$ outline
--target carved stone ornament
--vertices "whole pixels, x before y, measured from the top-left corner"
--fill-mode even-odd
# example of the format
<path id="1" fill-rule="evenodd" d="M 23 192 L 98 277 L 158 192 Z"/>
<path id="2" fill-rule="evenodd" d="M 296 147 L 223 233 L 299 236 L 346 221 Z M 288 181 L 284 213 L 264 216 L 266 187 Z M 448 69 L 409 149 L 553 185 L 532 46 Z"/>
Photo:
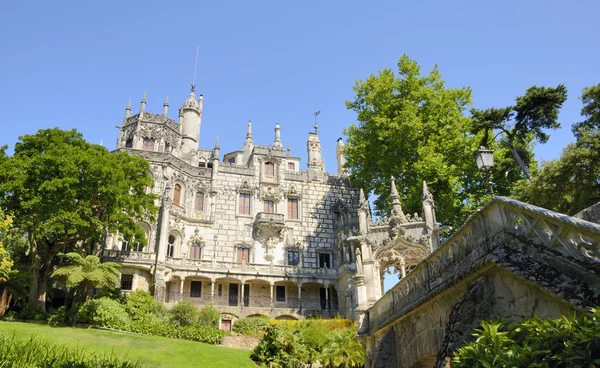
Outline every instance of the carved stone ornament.
<path id="1" fill-rule="evenodd" d="M 198 245 L 201 249 L 204 248 L 205 244 L 203 237 L 199 234 L 199 230 L 197 227 L 194 231 L 194 235 L 192 236 L 188 242 L 189 247 L 190 246 L 194 245 Z"/>

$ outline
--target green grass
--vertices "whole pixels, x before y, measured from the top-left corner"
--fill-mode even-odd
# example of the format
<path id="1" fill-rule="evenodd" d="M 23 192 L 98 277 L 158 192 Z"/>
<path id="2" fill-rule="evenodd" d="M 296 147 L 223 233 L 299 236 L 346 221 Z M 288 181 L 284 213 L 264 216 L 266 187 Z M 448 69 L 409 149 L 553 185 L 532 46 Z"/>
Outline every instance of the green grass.
<path id="1" fill-rule="evenodd" d="M 129 334 L 107 331 L 58 327 L 15 322 L 0 322 L 0 333 L 9 336 L 14 335 L 19 338 L 27 338 L 33 335 L 56 344 L 77 347 L 91 353 L 104 354 L 113 354 L 119 357 L 138 362 L 145 367 L 209 367 L 213 368 L 256 367 L 249 357 L 251 351 L 222 347 L 195 342 L 161 337 Z"/>

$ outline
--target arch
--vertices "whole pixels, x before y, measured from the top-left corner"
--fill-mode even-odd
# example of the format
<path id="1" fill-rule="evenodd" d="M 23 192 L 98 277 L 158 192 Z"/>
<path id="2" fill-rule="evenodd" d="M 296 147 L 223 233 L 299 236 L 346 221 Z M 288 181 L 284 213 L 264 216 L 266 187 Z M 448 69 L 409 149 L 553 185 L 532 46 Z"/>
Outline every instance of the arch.
<path id="1" fill-rule="evenodd" d="M 175 184 L 173 192 L 173 198 L 172 202 L 177 205 L 181 205 L 182 201 L 182 185 L 178 183 L 176 184 Z"/>
<path id="2" fill-rule="evenodd" d="M 247 318 L 269 318 L 269 316 L 263 314 L 257 313 L 256 314 L 252 314 L 245 317 Z"/>
<path id="3" fill-rule="evenodd" d="M 275 320 L 298 320 L 299 318 L 293 315 L 287 314 L 283 314 L 276 317 L 275 316 Z"/>
<path id="4" fill-rule="evenodd" d="M 133 137 L 132 139 L 131 137 L 127 139 L 125 143 L 125 147 L 128 148 L 133 148 Z"/>
<path id="5" fill-rule="evenodd" d="M 175 253 L 175 249 L 177 241 L 177 237 L 173 234 L 169 234 L 167 244 L 167 256 L 172 257 L 174 257 Z"/>
<path id="6" fill-rule="evenodd" d="M 145 137 L 144 137 L 142 141 L 142 150 L 147 151 L 154 151 L 155 144 L 155 140 L 153 138 Z"/>
<path id="7" fill-rule="evenodd" d="M 195 196 L 194 204 L 195 212 L 202 212 L 204 211 L 205 201 L 205 196 L 203 192 L 201 191 L 197 191 L 195 195 Z"/>

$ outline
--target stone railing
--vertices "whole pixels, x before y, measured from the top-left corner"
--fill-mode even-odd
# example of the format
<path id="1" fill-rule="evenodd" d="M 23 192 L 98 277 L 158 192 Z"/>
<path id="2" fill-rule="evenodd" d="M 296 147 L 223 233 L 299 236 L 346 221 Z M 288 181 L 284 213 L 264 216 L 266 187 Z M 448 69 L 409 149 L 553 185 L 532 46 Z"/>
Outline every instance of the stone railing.
<path id="1" fill-rule="evenodd" d="M 156 257 L 155 253 L 151 252 L 147 252 L 125 251 L 118 250 L 104 249 L 101 256 L 103 260 L 107 260 L 119 262 L 147 264 L 154 264 Z"/>
<path id="2" fill-rule="evenodd" d="M 549 249 L 549 253 L 589 272 L 600 274 L 600 225 L 595 224 L 504 197 L 495 197 L 492 201 L 472 216 L 445 242 L 402 279 L 369 309 L 360 330 L 363 333 L 376 330 L 451 286 L 465 270 L 465 259 L 471 265 L 482 263 L 497 245 L 489 240 L 502 233 L 508 233 L 522 240 L 524 244 L 532 243 Z"/>
<path id="3" fill-rule="evenodd" d="M 201 270 L 226 273 L 237 272 L 241 274 L 256 274 L 257 272 L 263 275 L 284 276 L 292 276 L 330 278 L 336 278 L 338 274 L 338 269 L 320 268 L 305 268 L 297 266 L 268 264 L 258 264 L 242 262 L 235 262 L 204 260 L 198 260 L 183 258 L 166 257 L 166 264 L 176 269 L 183 270 L 189 269 L 194 271 Z"/>

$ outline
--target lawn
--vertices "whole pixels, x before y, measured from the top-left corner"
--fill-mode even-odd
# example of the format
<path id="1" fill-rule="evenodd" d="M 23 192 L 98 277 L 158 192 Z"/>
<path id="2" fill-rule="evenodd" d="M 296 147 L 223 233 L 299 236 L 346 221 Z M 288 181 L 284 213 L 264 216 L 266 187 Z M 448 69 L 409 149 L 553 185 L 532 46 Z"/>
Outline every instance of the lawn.
<path id="1" fill-rule="evenodd" d="M 57 344 L 68 345 L 100 354 L 113 352 L 117 356 L 139 361 L 144 367 L 210 367 L 218 368 L 257 367 L 249 358 L 250 351 L 228 348 L 195 342 L 161 337 L 129 334 L 108 331 L 60 327 L 14 322 L 0 322 L 0 334 L 13 335 L 23 338 L 34 335 Z"/>

